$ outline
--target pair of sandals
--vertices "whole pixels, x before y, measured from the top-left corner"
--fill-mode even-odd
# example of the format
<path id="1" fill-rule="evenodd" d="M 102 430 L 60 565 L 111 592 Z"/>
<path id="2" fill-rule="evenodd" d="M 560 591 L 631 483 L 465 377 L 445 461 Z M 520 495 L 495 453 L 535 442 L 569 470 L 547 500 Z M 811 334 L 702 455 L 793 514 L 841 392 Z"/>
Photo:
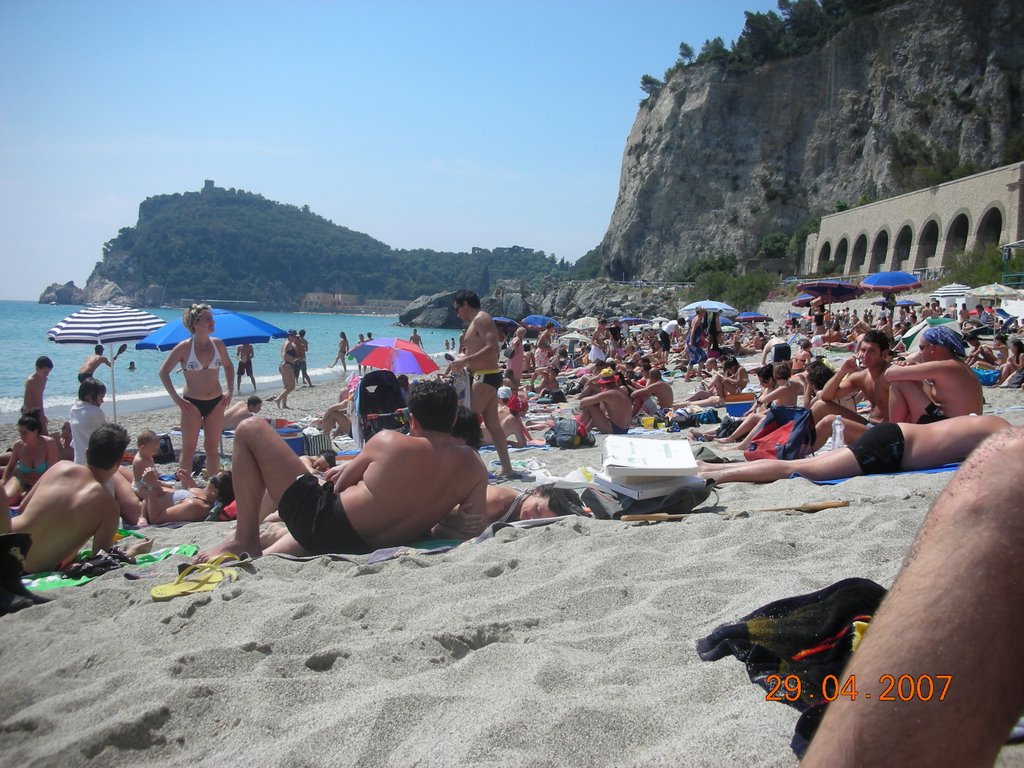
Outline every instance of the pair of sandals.
<path id="1" fill-rule="evenodd" d="M 74 562 L 61 571 L 61 575 L 67 579 L 93 578 L 121 567 L 126 564 L 136 564 L 135 558 L 115 547 L 111 547 L 110 550 L 100 550 L 94 555 L 86 560 Z"/>

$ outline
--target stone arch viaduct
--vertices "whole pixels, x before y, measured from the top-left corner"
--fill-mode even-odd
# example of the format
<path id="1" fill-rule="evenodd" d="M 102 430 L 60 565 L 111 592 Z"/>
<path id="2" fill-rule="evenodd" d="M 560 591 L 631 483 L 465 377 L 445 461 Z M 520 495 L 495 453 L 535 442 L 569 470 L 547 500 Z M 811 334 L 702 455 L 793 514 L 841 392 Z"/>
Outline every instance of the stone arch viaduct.
<path id="1" fill-rule="evenodd" d="M 887 270 L 933 273 L 939 271 L 947 257 L 962 252 L 1024 239 L 1024 163 L 1017 163 L 823 217 L 818 234 L 811 234 L 806 241 L 803 268 L 804 273 L 820 272 L 826 264 L 843 275 L 858 275 Z"/>

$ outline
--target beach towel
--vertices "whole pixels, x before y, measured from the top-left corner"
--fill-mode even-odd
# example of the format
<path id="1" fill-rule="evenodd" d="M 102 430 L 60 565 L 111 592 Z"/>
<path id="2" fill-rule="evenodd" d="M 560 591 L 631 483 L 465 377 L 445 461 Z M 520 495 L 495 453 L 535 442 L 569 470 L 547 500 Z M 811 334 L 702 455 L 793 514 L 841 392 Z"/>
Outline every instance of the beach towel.
<path id="1" fill-rule="evenodd" d="M 961 463 L 949 463 L 938 467 L 916 470 L 905 471 L 897 473 L 887 473 L 891 475 L 918 474 L 933 474 L 953 472 L 959 469 Z M 820 485 L 834 485 L 848 481 L 853 478 L 850 477 L 827 480 L 812 480 L 803 476 L 799 473 L 793 473 L 789 479 L 798 478 L 806 479 L 813 483 Z M 886 476 L 881 474 L 875 476 Z"/>
<path id="2" fill-rule="evenodd" d="M 24 575 L 22 581 L 27 588 L 38 591 L 44 591 L 63 587 L 76 586 L 90 582 L 102 574 L 91 576 L 83 576 L 76 578 L 67 578 L 59 571 L 49 571 Z M 121 563 L 120 568 L 130 565 L 137 567 L 144 567 L 166 559 L 174 555 L 180 555 L 186 557 L 193 557 L 198 551 L 198 546 L 190 544 L 156 550 L 149 553 L 136 556 L 134 564 Z M 93 556 L 92 550 L 84 549 L 79 554 L 75 562 L 85 561 Z"/>
<path id="3" fill-rule="evenodd" d="M 703 661 L 715 661 L 732 655 L 745 664 L 750 681 L 775 694 L 771 700 L 789 704 L 801 712 L 791 742 L 791 749 L 802 759 L 829 705 L 822 695 L 825 677 L 833 675 L 839 680 L 887 591 L 875 582 L 859 578 L 847 578 L 816 592 L 776 601 L 756 610 L 734 623 L 720 625 L 708 636 L 697 641 L 697 651 Z M 800 697 L 790 701 L 772 676 L 798 676 Z M 1024 716 L 1009 732 L 1006 743 L 1012 744 L 1024 741 Z M 830 680 L 828 691 L 830 696 L 835 693 Z"/>
<path id="4" fill-rule="evenodd" d="M 810 742 L 824 709 L 822 693 L 825 677 L 832 675 L 839 679 L 850 657 L 886 593 L 883 587 L 867 579 L 849 578 L 812 593 L 778 600 L 755 610 L 734 623 L 722 624 L 697 643 L 697 652 L 703 661 L 715 661 L 731 655 L 745 664 L 749 679 L 768 693 L 780 691 L 773 675 L 784 677 L 795 674 L 800 680 L 800 697 L 790 701 L 784 696 L 775 697 L 807 715 L 798 721 L 791 745 L 797 755 L 802 756 Z"/>

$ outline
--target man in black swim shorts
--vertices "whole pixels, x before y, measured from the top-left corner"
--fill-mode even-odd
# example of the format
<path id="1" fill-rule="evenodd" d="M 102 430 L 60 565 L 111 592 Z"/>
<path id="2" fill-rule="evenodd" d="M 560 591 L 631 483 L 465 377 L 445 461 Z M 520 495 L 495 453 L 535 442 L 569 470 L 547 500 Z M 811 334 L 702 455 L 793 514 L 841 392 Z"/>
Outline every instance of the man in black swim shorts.
<path id="1" fill-rule="evenodd" d="M 870 428 L 855 442 L 849 447 L 854 456 L 863 475 L 896 473 L 900 472 L 905 448 L 905 440 L 902 430 L 898 424 L 885 423 Z"/>
<path id="2" fill-rule="evenodd" d="M 788 460 L 763 459 L 740 464 L 715 465 L 698 462 L 698 475 L 719 483 L 738 482 L 770 482 L 799 475 L 813 481 L 834 480 L 862 475 L 921 470 L 961 461 L 985 438 L 1009 426 L 1004 419 L 994 416 L 962 416 L 931 424 L 883 424 L 871 428 L 849 447 L 802 459 Z"/>
<path id="3" fill-rule="evenodd" d="M 475 536 L 486 524 L 487 472 L 475 452 L 449 433 L 456 417 L 457 399 L 453 387 L 440 381 L 430 380 L 415 383 L 410 391 L 410 435 L 385 429 L 371 437 L 357 456 L 326 471 L 322 485 L 263 419 L 246 419 L 239 425 L 234 439 L 233 466 L 237 506 L 236 534 L 214 549 L 199 554 L 198 562 L 225 552 L 260 555 L 260 509 L 265 493 L 274 501 L 289 532 L 265 551 L 294 554 L 348 553 L 359 554 L 386 547 L 408 544 L 427 535 L 439 522 Z"/>

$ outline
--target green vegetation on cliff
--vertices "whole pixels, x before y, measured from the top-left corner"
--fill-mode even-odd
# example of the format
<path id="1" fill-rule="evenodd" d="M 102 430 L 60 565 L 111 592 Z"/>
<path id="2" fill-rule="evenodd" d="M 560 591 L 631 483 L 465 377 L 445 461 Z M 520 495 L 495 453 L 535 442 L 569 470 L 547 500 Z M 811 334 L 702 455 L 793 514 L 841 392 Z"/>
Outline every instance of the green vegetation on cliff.
<path id="1" fill-rule="evenodd" d="M 93 275 L 114 282 L 129 296 L 142 296 L 152 285 L 163 290 L 163 301 L 171 303 L 181 298 L 207 297 L 254 301 L 267 306 L 295 307 L 305 292 L 356 294 L 363 298 L 408 298 L 462 287 L 483 288 L 482 283 L 503 279 L 539 280 L 546 275 L 565 276 L 569 264 L 528 248 L 474 249 L 474 253 L 451 253 L 426 250 L 396 250 L 371 237 L 333 223 L 308 209 L 274 202 L 252 193 L 209 186 L 198 192 L 150 197 L 140 205 L 138 225 L 121 229 L 117 237 L 106 243 Z"/>

